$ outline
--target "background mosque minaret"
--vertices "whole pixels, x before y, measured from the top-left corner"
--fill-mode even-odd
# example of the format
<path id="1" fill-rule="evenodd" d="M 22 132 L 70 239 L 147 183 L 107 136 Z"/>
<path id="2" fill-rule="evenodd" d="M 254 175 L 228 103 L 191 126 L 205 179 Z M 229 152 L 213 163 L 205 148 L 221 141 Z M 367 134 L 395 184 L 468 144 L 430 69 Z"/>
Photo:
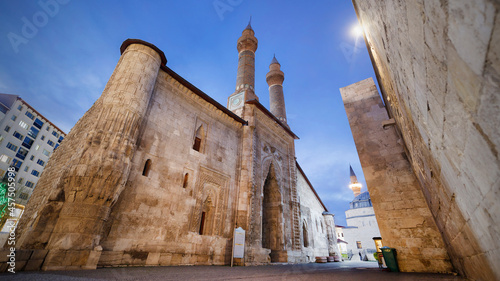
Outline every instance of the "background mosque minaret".
<path id="1" fill-rule="evenodd" d="M 346 244 L 345 254 L 349 260 L 374 260 L 373 254 L 377 251 L 372 237 L 381 237 L 370 196 L 368 191 L 361 193 L 361 189 L 362 185 L 357 181 L 357 178 L 351 166 L 350 167 L 350 182 L 349 187 L 354 193 L 354 199 L 349 203 L 350 207 L 345 213 L 347 226 L 341 228 L 342 230 Z"/>
<path id="2" fill-rule="evenodd" d="M 352 166 L 350 166 L 350 182 L 349 187 L 353 192 L 355 197 L 359 195 L 361 192 L 362 185 L 357 180 L 357 178 L 352 168 Z"/>

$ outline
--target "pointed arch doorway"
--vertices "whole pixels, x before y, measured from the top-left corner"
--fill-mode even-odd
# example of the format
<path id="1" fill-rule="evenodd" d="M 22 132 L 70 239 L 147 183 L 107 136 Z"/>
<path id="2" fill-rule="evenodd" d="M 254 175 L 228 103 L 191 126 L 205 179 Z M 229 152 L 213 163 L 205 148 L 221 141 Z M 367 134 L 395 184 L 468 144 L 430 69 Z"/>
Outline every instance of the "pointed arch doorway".
<path id="1" fill-rule="evenodd" d="M 274 165 L 271 163 L 263 188 L 262 209 L 262 248 L 266 248 L 271 250 L 270 256 L 271 258 L 271 262 L 287 262 L 287 253 L 284 249 L 283 212 L 282 196 L 280 186 L 279 186 Z"/>

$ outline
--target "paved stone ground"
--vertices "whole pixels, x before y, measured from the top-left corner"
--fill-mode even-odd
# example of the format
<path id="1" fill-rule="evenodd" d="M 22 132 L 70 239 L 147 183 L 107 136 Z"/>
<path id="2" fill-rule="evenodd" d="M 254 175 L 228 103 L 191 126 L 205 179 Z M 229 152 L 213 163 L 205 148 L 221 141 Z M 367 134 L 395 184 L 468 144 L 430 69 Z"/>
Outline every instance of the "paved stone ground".
<path id="1" fill-rule="evenodd" d="M 241 267 L 217 266 L 189 266 L 167 267 L 138 267 L 116 268 L 101 268 L 96 270 L 78 271 L 21 272 L 13 274 L 9 273 L 0 274 L 0 280 L 32 281 L 45 280 L 55 281 L 60 280 L 78 281 L 85 280 L 184 280 L 285 280 L 289 281 L 296 280 L 340 280 L 344 281 L 357 280 L 381 280 L 385 281 L 400 280 L 410 281 L 415 280 L 465 280 L 460 277 L 451 275 L 437 274 L 407 273 L 394 273 L 380 270 L 375 262 L 350 262 L 318 264 L 314 263 L 294 265 L 280 265 Z"/>

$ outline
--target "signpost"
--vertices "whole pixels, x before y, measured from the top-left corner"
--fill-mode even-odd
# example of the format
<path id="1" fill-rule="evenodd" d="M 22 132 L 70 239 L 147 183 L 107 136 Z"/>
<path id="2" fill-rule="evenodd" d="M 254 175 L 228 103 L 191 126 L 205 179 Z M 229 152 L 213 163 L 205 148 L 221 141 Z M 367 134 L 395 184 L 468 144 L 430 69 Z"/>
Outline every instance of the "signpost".
<path id="1" fill-rule="evenodd" d="M 231 262 L 231 268 L 233 265 L 233 259 L 236 258 L 244 258 L 244 254 L 245 234 L 245 230 L 244 230 L 240 227 L 239 227 L 234 230 L 233 243 L 232 255 Z"/>

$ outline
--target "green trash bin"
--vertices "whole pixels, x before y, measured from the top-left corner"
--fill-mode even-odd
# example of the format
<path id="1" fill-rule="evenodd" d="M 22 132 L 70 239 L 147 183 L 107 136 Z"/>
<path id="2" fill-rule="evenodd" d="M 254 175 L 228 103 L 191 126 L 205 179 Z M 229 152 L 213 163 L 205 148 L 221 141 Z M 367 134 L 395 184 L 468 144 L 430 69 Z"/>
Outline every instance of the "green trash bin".
<path id="1" fill-rule="evenodd" d="M 397 255 L 396 250 L 396 249 L 385 246 L 380 248 L 382 251 L 383 256 L 386 264 L 389 269 L 393 272 L 399 272 L 396 255 Z"/>

